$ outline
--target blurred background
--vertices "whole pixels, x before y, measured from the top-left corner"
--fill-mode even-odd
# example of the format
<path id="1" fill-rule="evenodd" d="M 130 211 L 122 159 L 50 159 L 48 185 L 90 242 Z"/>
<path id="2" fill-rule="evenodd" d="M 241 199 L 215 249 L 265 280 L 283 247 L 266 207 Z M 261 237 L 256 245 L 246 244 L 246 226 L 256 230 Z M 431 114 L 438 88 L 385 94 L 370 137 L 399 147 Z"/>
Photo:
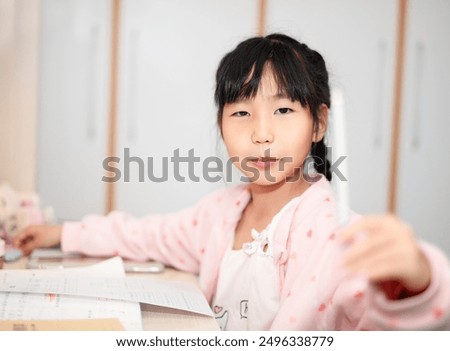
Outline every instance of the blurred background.
<path id="1" fill-rule="evenodd" d="M 178 182 L 174 179 L 170 159 L 178 148 L 180 156 L 187 156 L 191 148 L 202 161 L 211 156 L 225 157 L 216 126 L 216 111 L 213 99 L 215 71 L 221 57 L 242 40 L 254 35 L 282 32 L 293 36 L 321 53 L 328 65 L 331 86 L 344 90 L 348 144 L 348 176 L 352 209 L 363 214 L 393 211 L 413 226 L 418 236 L 434 243 L 450 254 L 450 137 L 450 113 L 447 105 L 450 97 L 450 0 L 64 0 L 0 0 L 0 183 L 7 182 L 19 191 L 35 191 L 45 204 L 53 207 L 59 221 L 75 220 L 92 213 L 102 214 L 114 209 L 124 210 L 138 216 L 154 212 L 164 213 L 189 206 L 214 189 L 229 185 L 225 181 L 209 182 L 202 178 L 202 162 L 196 163 L 195 172 L 201 181 Z M 125 149 L 144 160 L 145 171 L 161 177 L 164 157 L 169 158 L 169 181 L 160 183 L 139 179 L 139 163 L 129 163 L 130 179 L 125 180 L 123 172 Z M 120 156 L 121 179 L 114 183 L 103 182 L 105 157 Z M 180 167 L 180 174 L 188 175 L 187 164 Z M 396 120 L 398 129 L 392 129 Z"/>

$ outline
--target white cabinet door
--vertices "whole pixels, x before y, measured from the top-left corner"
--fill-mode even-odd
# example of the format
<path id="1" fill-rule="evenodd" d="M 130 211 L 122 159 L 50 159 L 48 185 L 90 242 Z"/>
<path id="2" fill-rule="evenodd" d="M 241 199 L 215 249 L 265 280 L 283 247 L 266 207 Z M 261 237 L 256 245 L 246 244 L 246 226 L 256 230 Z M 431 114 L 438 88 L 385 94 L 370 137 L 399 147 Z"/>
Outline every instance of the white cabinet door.
<path id="1" fill-rule="evenodd" d="M 328 0 L 269 0 L 268 5 L 268 32 L 283 32 L 289 34 L 322 54 L 328 67 L 331 86 L 343 89 L 345 96 L 346 122 L 348 142 L 347 144 L 348 158 L 343 162 L 347 162 L 351 205 L 354 210 L 361 213 L 385 212 L 387 205 L 387 198 L 389 170 L 390 139 L 394 68 L 397 2 L 390 0 L 373 1 L 349 0 L 332 1 Z"/>
<path id="2" fill-rule="evenodd" d="M 450 96 L 450 2 L 445 0 L 410 0 L 407 22 L 407 42 L 405 58 L 406 62 L 403 96 L 401 148 L 399 174 L 398 213 L 414 226 L 415 230 L 420 237 L 434 243 L 442 248 L 450 255 L 450 163 L 448 154 L 450 150 L 450 111 L 448 107 Z"/>
<path id="3" fill-rule="evenodd" d="M 42 13 L 39 98 L 37 176 L 37 190 L 45 203 L 54 207 L 57 217 L 61 220 L 75 220 L 88 213 L 103 213 L 105 198 L 104 194 L 105 186 L 101 179 L 104 173 L 102 163 L 106 149 L 109 71 L 110 25 L 110 0 L 43 0 L 42 5 Z"/>
<path id="4" fill-rule="evenodd" d="M 119 118 L 119 144 L 117 156 L 121 159 L 115 166 L 122 173 L 117 185 L 117 208 L 138 215 L 156 212 L 161 213 L 177 210 L 192 205 L 199 199 L 214 189 L 225 185 L 222 180 L 215 182 L 206 180 L 203 174 L 203 166 L 216 167 L 215 163 L 208 163 L 208 157 L 216 156 L 219 136 L 216 126 L 216 110 L 213 100 L 215 71 L 222 56 L 233 48 L 243 39 L 254 35 L 257 27 L 257 0 L 210 1 L 206 0 L 125 0 L 123 4 L 121 34 Z M 181 161 L 178 171 L 172 158 L 178 151 L 179 157 L 188 157 L 191 149 L 193 167 L 190 173 L 187 161 Z M 159 179 L 165 175 L 163 163 L 167 162 L 167 180 L 150 180 L 149 175 Z M 210 172 L 212 178 L 219 174 Z"/>

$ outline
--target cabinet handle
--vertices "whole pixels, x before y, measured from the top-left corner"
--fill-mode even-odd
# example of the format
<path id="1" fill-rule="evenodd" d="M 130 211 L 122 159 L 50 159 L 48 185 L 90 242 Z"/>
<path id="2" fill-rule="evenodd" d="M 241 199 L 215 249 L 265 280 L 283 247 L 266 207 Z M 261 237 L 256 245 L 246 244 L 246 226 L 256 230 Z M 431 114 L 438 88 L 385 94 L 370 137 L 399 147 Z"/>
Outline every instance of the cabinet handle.
<path id="1" fill-rule="evenodd" d="M 127 123 L 127 136 L 129 141 L 135 140 L 137 136 L 138 120 L 138 91 L 137 87 L 138 81 L 139 43 L 140 35 L 140 30 L 136 29 L 132 29 L 129 34 L 128 49 L 129 54 L 128 63 L 128 75 L 127 98 L 127 113 L 126 117 Z"/>
<path id="2" fill-rule="evenodd" d="M 420 148 L 421 138 L 420 130 L 421 124 L 422 101 L 423 102 L 421 91 L 422 92 L 423 81 L 424 59 L 424 54 L 425 48 L 423 42 L 417 42 L 415 46 L 415 54 L 416 58 L 415 65 L 415 78 L 413 94 L 414 99 L 413 100 L 412 126 L 412 137 L 411 142 L 412 148 L 416 149 Z"/>
<path id="3" fill-rule="evenodd" d="M 377 50 L 378 52 L 378 66 L 376 72 L 378 72 L 376 87 L 375 98 L 376 96 L 374 109 L 375 113 L 374 134 L 373 143 L 375 148 L 381 147 L 383 139 L 383 105 L 384 87 L 386 76 L 386 61 L 387 57 L 386 53 L 387 51 L 386 46 L 387 46 L 385 41 L 379 41 Z"/>
<path id="4" fill-rule="evenodd" d="M 97 131 L 97 125 L 98 113 L 97 109 L 98 97 L 97 98 L 98 90 L 98 73 L 100 65 L 99 64 L 100 29 L 98 25 L 92 25 L 89 33 L 88 62 L 88 72 L 87 83 L 88 85 L 86 90 L 87 94 L 87 110 L 86 119 L 87 117 L 86 126 L 87 126 L 86 133 L 88 139 L 92 139 L 95 138 Z"/>

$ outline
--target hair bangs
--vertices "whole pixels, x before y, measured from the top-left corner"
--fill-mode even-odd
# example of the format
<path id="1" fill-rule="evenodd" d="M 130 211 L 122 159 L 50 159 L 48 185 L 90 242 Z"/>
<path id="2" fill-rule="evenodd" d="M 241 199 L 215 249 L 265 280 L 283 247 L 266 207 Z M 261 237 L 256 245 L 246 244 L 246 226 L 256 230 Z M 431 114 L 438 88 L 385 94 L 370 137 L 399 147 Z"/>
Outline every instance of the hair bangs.
<path id="1" fill-rule="evenodd" d="M 278 88 L 278 93 L 289 98 L 293 101 L 299 101 L 303 107 L 309 107 L 312 96 L 312 85 L 302 59 L 301 55 L 292 49 L 287 47 L 284 43 L 274 42 L 272 44 L 272 54 L 268 63 L 272 74 Z"/>
<path id="2" fill-rule="evenodd" d="M 293 101 L 298 101 L 305 107 L 309 106 L 312 95 L 311 89 L 312 85 L 310 81 L 300 53 L 276 40 L 269 40 L 265 38 L 256 38 L 243 43 L 223 58 L 219 66 L 216 77 L 215 101 L 221 114 L 225 104 L 232 103 L 241 100 L 255 97 L 258 92 L 263 74 L 270 71 L 278 87 L 278 94 L 289 98 Z"/>
<path id="3" fill-rule="evenodd" d="M 217 85 L 216 83 L 215 100 L 220 110 L 226 104 L 235 102 L 239 100 L 254 97 L 257 93 L 264 67 L 270 53 L 270 48 L 267 42 L 261 40 L 261 38 L 253 38 L 255 39 L 241 43 L 238 47 L 223 58 L 219 66 L 216 77 Z"/>

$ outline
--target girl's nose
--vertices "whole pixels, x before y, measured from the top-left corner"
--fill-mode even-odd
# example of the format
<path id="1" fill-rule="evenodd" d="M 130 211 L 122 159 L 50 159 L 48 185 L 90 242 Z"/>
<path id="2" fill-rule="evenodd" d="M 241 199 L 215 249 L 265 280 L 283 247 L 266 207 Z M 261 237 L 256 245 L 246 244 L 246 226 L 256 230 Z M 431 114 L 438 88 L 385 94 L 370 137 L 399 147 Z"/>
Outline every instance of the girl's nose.
<path id="1" fill-rule="evenodd" d="M 269 122 L 264 120 L 257 120 L 259 121 L 255 121 L 252 136 L 252 142 L 256 144 L 268 143 L 272 143 L 274 141 L 274 137 L 272 129 Z"/>

